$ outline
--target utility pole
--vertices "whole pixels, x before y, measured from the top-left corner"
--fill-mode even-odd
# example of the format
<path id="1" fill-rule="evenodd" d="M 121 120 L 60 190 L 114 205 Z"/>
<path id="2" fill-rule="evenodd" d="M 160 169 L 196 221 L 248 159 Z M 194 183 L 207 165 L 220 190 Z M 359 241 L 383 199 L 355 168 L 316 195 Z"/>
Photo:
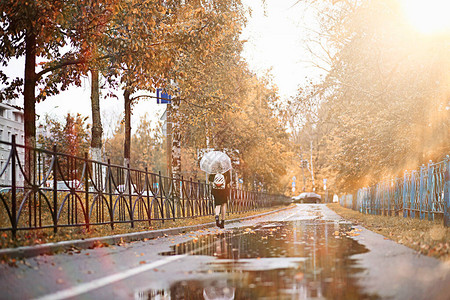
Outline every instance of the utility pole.
<path id="1" fill-rule="evenodd" d="M 167 176 L 171 178 L 172 172 L 172 117 L 171 115 L 172 107 L 170 103 L 167 104 L 166 113 L 166 128 L 167 148 L 166 154 L 167 166 Z"/>
<path id="2" fill-rule="evenodd" d="M 160 104 L 167 104 L 165 115 L 166 137 L 166 150 L 167 172 L 167 176 L 170 177 L 172 176 L 172 161 L 173 137 L 172 139 L 173 131 L 172 125 L 173 123 L 173 118 L 172 97 L 167 93 L 166 93 L 161 89 L 157 89 L 156 93 L 157 103 Z"/>

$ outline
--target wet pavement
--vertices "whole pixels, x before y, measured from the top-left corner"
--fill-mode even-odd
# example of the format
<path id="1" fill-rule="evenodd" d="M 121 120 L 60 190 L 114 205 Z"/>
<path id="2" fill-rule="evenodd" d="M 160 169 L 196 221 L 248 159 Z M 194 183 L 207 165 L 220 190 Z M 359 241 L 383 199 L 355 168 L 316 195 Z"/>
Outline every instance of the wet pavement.
<path id="1" fill-rule="evenodd" d="M 354 275 L 362 271 L 350 256 L 368 251 L 365 247 L 346 235 L 353 230 L 350 224 L 342 224 L 320 220 L 302 220 L 300 221 L 266 222 L 250 227 L 238 228 L 214 235 L 206 235 L 185 243 L 174 245 L 170 251 L 161 254 L 166 255 L 176 255 L 183 254 L 212 256 L 217 259 L 209 263 L 210 278 L 206 280 L 182 280 L 174 283 L 167 289 L 153 289 L 146 291 L 140 291 L 141 299 L 223 299 L 377 299 L 377 295 L 368 295 L 357 285 Z"/>
<path id="2" fill-rule="evenodd" d="M 139 292 L 142 299 L 222 299 L 377 299 L 377 295 L 366 295 L 354 279 L 354 275 L 362 271 L 350 256 L 368 251 L 365 247 L 346 235 L 353 230 L 350 224 L 342 224 L 320 220 L 303 220 L 297 221 L 272 222 L 262 223 L 252 227 L 238 228 L 214 235 L 206 235 L 182 244 L 174 245 L 170 251 L 161 254 L 166 255 L 176 255 L 183 254 L 212 256 L 217 259 L 210 263 L 210 280 L 182 280 L 174 283 L 167 289 L 154 289 Z"/>

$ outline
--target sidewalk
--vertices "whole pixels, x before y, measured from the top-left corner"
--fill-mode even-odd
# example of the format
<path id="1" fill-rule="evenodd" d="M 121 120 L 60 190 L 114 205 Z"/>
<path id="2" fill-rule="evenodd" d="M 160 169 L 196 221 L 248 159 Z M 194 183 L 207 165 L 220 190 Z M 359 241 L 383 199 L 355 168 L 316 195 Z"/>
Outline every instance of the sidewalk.
<path id="1" fill-rule="evenodd" d="M 13 258 L 27 258 L 45 254 L 49 255 L 68 250 L 72 248 L 84 249 L 93 248 L 102 244 L 111 245 L 117 244 L 123 242 L 128 242 L 147 239 L 152 239 L 169 235 L 174 235 L 216 226 L 215 222 L 210 222 L 197 225 L 164 229 L 131 233 L 116 235 L 84 239 L 76 240 L 72 240 L 54 243 L 49 243 L 32 246 L 27 246 L 14 248 L 0 249 L 0 258 L 12 259 Z M 226 220 L 226 224 L 260 217 L 281 211 L 291 208 L 291 206 L 287 206 L 287 207 L 264 213 L 241 218 Z"/>

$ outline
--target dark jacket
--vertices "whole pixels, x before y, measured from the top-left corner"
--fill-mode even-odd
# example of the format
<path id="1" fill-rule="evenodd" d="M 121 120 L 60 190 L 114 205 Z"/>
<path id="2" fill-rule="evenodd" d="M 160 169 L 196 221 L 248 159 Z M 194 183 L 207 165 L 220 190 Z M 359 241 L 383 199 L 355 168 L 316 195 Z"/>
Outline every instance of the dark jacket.
<path id="1" fill-rule="evenodd" d="M 211 192 L 214 198 L 215 205 L 220 205 L 226 203 L 227 203 L 228 198 L 230 190 L 231 176 L 230 171 L 228 171 L 223 174 L 225 179 L 225 188 L 223 189 L 218 189 L 212 188 Z M 207 177 L 209 182 L 213 182 L 216 174 L 211 174 Z"/>

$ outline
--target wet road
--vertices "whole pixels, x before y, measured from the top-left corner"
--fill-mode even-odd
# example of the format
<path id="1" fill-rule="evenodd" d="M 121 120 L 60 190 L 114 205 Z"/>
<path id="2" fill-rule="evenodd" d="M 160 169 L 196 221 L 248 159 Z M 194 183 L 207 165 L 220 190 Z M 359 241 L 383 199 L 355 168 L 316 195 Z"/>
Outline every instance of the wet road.
<path id="1" fill-rule="evenodd" d="M 450 269 L 437 260 L 422 256 L 379 235 L 344 221 L 322 204 L 301 204 L 293 208 L 260 218 L 227 225 L 224 231 L 215 228 L 146 241 L 123 244 L 119 246 L 73 251 L 57 255 L 36 257 L 18 263 L 16 267 L 0 266 L 0 299 L 450 299 Z"/>

